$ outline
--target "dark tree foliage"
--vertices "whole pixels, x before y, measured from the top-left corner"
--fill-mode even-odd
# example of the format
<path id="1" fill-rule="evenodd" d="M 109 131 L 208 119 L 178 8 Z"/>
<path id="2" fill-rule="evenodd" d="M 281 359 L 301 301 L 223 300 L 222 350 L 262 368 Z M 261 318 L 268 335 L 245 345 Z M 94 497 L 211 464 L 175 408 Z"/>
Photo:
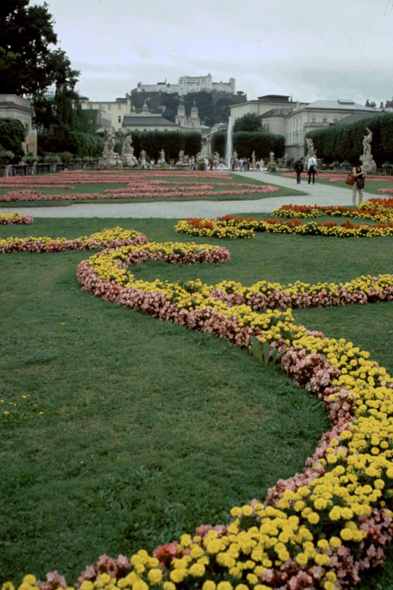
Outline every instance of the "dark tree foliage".
<path id="1" fill-rule="evenodd" d="M 367 132 L 365 128 L 369 128 L 373 132 L 372 149 L 372 154 L 378 166 L 381 166 L 386 160 L 393 162 L 393 114 L 389 113 L 385 113 L 380 115 L 363 119 L 357 122 L 337 125 L 325 129 L 317 130 L 307 133 L 307 137 L 312 138 L 319 158 L 323 158 L 324 162 L 328 164 L 338 160 L 339 162 L 346 161 L 354 162 L 363 152 L 363 148 L 362 141 Z"/>
<path id="2" fill-rule="evenodd" d="M 285 150 L 285 136 L 264 132 L 238 132 L 233 134 L 233 150 L 236 151 L 239 157 L 251 158 L 253 150 L 257 159 L 268 159 L 270 152 L 274 151 L 276 159 L 284 156 Z M 212 152 L 216 151 L 223 157 L 225 153 L 226 137 L 226 132 L 217 132 L 212 137 Z"/>
<path id="3" fill-rule="evenodd" d="M 253 113 L 249 113 L 239 118 L 235 122 L 233 129 L 234 132 L 252 132 L 261 131 L 262 127 L 261 118 L 257 115 Z"/>
<path id="4" fill-rule="evenodd" d="M 201 149 L 201 134 L 197 132 L 165 131 L 156 131 L 144 132 L 134 131 L 131 133 L 136 157 L 139 157 L 141 150 L 145 150 L 148 157 L 158 159 L 161 150 L 165 151 L 167 161 L 171 159 L 177 160 L 180 149 L 184 151 L 186 155 L 195 156 Z"/>
<path id="5" fill-rule="evenodd" d="M 49 86 L 66 84 L 73 88 L 78 80 L 79 72 L 71 68 L 71 64 L 65 52 L 60 49 L 53 49 L 57 44 L 57 36 L 54 31 L 54 21 L 46 3 L 41 6 L 34 5 L 29 6 L 30 0 L 0 0 L 0 94 L 15 94 L 19 95 L 43 93 Z"/>
<path id="6" fill-rule="evenodd" d="M 26 131 L 24 125 L 19 120 L 4 118 L 0 118 L 0 151 L 3 149 L 14 153 L 16 163 L 23 155 L 22 143 L 25 139 Z"/>

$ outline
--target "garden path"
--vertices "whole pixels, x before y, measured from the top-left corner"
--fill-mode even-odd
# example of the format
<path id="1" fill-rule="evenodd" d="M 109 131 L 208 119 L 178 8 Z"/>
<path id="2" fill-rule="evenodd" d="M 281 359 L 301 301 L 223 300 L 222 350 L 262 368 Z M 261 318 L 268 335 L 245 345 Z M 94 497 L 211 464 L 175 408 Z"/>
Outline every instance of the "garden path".
<path id="1" fill-rule="evenodd" d="M 286 178 L 273 174 L 254 172 L 241 172 L 236 173 L 247 178 L 251 178 L 289 188 L 297 189 L 307 192 L 307 196 L 293 196 L 265 198 L 258 200 L 226 201 L 199 201 L 171 202 L 167 201 L 143 203 L 114 203 L 102 204 L 96 203 L 80 204 L 74 203 L 70 206 L 30 207 L 0 208 L 0 213 L 9 213 L 17 211 L 36 217 L 53 218 L 87 218 L 91 217 L 106 218 L 163 218 L 214 217 L 227 214 L 244 213 L 269 213 L 274 209 L 286 204 L 333 205 L 347 206 L 352 204 L 352 194 L 350 190 L 331 185 L 320 184 L 308 185 L 306 176 L 304 175 L 302 184 L 297 186 L 295 178 Z"/>

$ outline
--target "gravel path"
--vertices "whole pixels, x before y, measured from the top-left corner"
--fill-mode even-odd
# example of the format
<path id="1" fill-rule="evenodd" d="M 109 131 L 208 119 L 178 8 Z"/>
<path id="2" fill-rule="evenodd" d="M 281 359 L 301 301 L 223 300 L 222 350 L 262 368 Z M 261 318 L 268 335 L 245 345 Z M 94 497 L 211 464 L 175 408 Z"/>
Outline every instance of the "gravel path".
<path id="1" fill-rule="evenodd" d="M 240 213 L 270 213 L 273 209 L 289 203 L 319 205 L 343 205 L 347 206 L 352 204 L 352 191 L 334 186 L 322 184 L 308 185 L 305 176 L 301 185 L 297 185 L 295 178 L 286 178 L 273 174 L 253 172 L 236 173 L 246 178 L 251 178 L 278 185 L 283 187 L 297 189 L 307 192 L 307 196 L 274 197 L 257 200 L 227 201 L 173 201 L 141 203 L 121 203 L 115 202 L 107 204 L 90 203 L 86 204 L 73 204 L 69 206 L 31 207 L 0 208 L 0 213 L 11 213 L 16 211 L 36 217 L 55 218 L 86 218 L 90 217 L 107 218 L 164 218 L 215 217 L 220 215 Z"/>

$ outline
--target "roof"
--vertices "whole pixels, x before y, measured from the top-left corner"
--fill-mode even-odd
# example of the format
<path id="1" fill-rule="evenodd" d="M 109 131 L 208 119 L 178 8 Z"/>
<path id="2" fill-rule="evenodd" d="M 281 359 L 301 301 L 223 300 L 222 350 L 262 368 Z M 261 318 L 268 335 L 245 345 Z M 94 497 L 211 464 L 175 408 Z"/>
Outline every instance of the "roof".
<path id="1" fill-rule="evenodd" d="M 375 112 L 374 108 L 367 107 L 355 102 L 350 99 L 339 99 L 337 100 L 318 100 L 308 104 L 304 109 L 316 109 L 339 110 L 348 110 L 352 111 L 356 110 L 366 112 Z"/>
<path id="2" fill-rule="evenodd" d="M 385 114 L 382 112 L 375 112 L 371 113 L 356 113 L 349 115 L 346 117 L 337 122 L 336 125 L 339 125 L 343 123 L 351 123 L 356 122 L 365 118 L 376 116 Z"/>
<path id="3" fill-rule="evenodd" d="M 265 118 L 283 116 L 283 117 L 287 115 L 293 111 L 293 108 L 289 107 L 284 107 L 282 108 L 278 108 L 272 109 L 261 115 L 261 118 Z"/>
<path id="4" fill-rule="evenodd" d="M 166 119 L 161 116 L 154 116 L 156 115 L 142 117 L 138 116 L 134 116 L 124 116 L 122 126 L 131 126 L 135 127 L 138 126 L 143 127 L 153 126 L 155 127 L 161 126 L 169 127 L 167 126 L 179 127 L 176 124 Z"/>

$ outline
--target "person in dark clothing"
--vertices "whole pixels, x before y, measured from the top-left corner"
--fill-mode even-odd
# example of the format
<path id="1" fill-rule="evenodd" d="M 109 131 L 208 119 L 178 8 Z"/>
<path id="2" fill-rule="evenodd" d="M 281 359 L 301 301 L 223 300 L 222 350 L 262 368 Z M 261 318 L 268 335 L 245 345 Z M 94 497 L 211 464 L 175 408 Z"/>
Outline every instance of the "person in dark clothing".
<path id="1" fill-rule="evenodd" d="M 304 168 L 303 164 L 300 158 L 297 158 L 297 159 L 294 166 L 294 171 L 296 172 L 297 184 L 300 184 L 301 182 L 301 173 L 303 172 Z"/>

